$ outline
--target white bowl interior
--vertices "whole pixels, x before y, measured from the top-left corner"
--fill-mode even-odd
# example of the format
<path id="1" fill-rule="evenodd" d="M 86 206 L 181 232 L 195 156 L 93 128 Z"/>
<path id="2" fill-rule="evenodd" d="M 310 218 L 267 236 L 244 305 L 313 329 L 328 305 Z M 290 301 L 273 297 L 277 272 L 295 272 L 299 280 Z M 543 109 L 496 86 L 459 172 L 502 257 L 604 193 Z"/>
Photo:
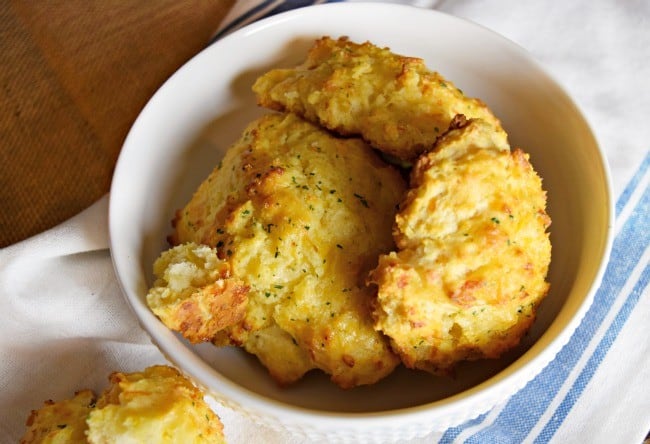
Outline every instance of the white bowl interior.
<path id="1" fill-rule="evenodd" d="M 127 299 L 145 328 L 167 356 L 200 383 L 237 404 L 298 422 L 327 411 L 330 418 L 380 417 L 385 412 L 412 414 L 433 406 L 439 414 L 485 408 L 523 385 L 557 353 L 588 308 L 609 250 L 612 213 L 607 166 L 587 123 L 569 97 L 522 49 L 494 33 L 472 23 L 437 12 L 389 4 L 332 4 L 298 10 L 259 22 L 225 38 L 200 53 L 166 82 L 149 102 L 133 126 L 120 155 L 111 190 L 110 217 L 111 250 L 117 274 Z M 267 111 L 257 108 L 251 87 L 255 77 L 270 68 L 300 63 L 313 39 L 323 35 L 348 36 L 355 41 L 369 40 L 401 54 L 423 57 L 430 68 L 440 72 L 469 95 L 482 98 L 501 120 L 513 144 L 527 151 L 548 192 L 553 257 L 550 273 L 551 291 L 540 309 L 538 320 L 520 347 L 499 360 L 470 363 L 461 366 L 455 379 L 439 378 L 401 368 L 374 386 L 345 391 L 336 388 L 324 375 L 314 372 L 292 388 L 279 389 L 256 360 L 238 349 L 192 346 L 167 330 L 151 313 L 144 302 L 154 260 L 165 247 L 174 211 L 184 205 L 248 122 Z"/>

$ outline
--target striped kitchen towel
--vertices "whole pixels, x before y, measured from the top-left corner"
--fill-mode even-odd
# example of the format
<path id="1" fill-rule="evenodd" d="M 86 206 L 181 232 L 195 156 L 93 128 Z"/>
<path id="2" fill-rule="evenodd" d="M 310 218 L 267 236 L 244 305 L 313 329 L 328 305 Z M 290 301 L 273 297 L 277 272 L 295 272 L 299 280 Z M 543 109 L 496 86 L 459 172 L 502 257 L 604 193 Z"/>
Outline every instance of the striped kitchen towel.
<path id="1" fill-rule="evenodd" d="M 262 18 L 268 17 L 283 12 L 302 7 L 311 6 L 324 3 L 340 2 L 342 0 L 315 0 L 317 1 L 303 0 L 286 1 L 280 0 L 240 0 L 234 4 L 232 9 L 223 20 L 212 39 L 211 43 L 235 30 Z"/>

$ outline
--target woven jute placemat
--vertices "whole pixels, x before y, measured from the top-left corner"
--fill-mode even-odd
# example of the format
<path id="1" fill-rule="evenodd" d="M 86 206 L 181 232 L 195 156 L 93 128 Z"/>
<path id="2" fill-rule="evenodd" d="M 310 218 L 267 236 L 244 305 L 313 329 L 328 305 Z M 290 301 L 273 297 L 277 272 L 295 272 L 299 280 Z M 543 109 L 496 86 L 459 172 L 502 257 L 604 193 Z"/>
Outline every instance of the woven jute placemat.
<path id="1" fill-rule="evenodd" d="M 0 178 L 0 248 L 9 245 L 45 230 L 80 212 L 108 192 L 115 163 L 126 134 L 144 105 L 160 85 L 178 68 L 204 47 L 235 0 L 167 0 L 145 1 L 113 0 L 47 0 L 35 2 L 24 0 L 0 3 L 0 148 L 1 173 Z"/>

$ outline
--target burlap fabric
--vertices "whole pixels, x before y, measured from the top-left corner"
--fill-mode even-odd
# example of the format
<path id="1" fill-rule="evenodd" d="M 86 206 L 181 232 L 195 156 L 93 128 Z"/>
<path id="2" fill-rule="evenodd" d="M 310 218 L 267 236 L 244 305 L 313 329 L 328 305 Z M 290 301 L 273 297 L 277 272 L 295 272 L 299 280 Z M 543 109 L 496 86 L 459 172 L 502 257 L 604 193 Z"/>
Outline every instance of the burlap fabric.
<path id="1" fill-rule="evenodd" d="M 179 67 L 204 47 L 235 0 L 40 0 L 0 1 L 0 248 L 14 243 L 56 225 L 89 206 L 108 191 L 114 166 L 124 139 L 137 115 L 157 88 Z"/>

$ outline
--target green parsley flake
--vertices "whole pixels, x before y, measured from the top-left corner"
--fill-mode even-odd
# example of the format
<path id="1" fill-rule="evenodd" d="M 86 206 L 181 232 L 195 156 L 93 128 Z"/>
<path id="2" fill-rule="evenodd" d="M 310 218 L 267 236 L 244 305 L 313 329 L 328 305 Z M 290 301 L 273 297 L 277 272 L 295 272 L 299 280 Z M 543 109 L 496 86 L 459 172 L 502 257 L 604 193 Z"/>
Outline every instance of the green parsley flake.
<path id="1" fill-rule="evenodd" d="M 367 201 L 362 195 L 355 193 L 354 194 L 354 195 L 362 204 L 364 206 L 367 208 L 369 207 L 369 205 Z"/>

